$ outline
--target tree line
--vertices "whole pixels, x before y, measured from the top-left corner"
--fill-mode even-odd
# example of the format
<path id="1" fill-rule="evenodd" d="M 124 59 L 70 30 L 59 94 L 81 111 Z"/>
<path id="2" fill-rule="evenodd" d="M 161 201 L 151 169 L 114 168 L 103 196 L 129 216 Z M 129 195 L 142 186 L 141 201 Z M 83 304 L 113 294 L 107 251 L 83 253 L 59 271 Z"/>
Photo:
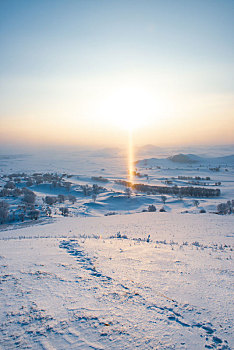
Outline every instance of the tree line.
<path id="1" fill-rule="evenodd" d="M 131 182 L 123 180 L 115 180 L 115 183 L 123 185 L 137 191 L 149 194 L 162 194 L 175 195 L 179 197 L 216 197 L 220 196 L 221 192 L 220 189 L 213 189 L 201 187 L 186 186 L 180 187 L 176 185 L 174 186 L 162 186 L 143 184 L 132 184 Z"/>

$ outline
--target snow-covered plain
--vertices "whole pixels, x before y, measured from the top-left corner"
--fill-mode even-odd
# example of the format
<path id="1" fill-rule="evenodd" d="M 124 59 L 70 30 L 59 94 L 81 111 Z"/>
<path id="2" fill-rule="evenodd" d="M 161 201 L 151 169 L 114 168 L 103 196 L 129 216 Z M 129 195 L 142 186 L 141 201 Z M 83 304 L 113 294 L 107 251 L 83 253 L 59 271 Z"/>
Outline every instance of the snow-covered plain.
<path id="1" fill-rule="evenodd" d="M 113 183 L 113 179 L 122 179 L 126 176 L 125 159 L 118 157 L 86 158 L 74 164 L 72 157 L 63 162 L 62 158 L 43 165 L 43 157 L 35 162 L 22 156 L 22 162 L 13 158 L 3 160 L 2 174 L 20 171 L 31 173 L 35 171 L 68 172 L 75 175 L 71 180 L 74 186 L 80 182 L 90 183 L 90 177 L 101 175 L 110 181 L 103 185 L 108 190 L 98 196 L 96 204 L 89 198 L 79 197 L 74 207 L 73 216 L 63 217 L 56 215 L 51 218 L 41 217 L 38 222 L 27 221 L 0 226 L 1 291 L 0 298 L 1 307 L 0 326 L 1 330 L 0 345 L 3 349 L 158 349 L 230 349 L 234 348 L 233 331 L 233 249 L 234 215 L 217 215 L 213 213 L 217 203 L 233 198 L 233 167 L 229 165 L 227 172 L 223 168 L 216 174 L 205 168 L 198 170 L 176 164 L 175 169 L 162 168 L 148 169 L 150 184 L 157 184 L 171 177 L 190 175 L 210 176 L 215 181 L 222 181 L 220 198 L 199 199 L 200 203 L 198 209 L 192 204 L 192 198 L 176 198 L 168 196 L 165 205 L 167 212 L 140 212 L 150 204 L 163 205 L 160 196 L 136 193 L 127 199 L 121 186 Z M 122 215 L 103 216 L 111 209 Z M 207 212 L 200 215 L 199 210 L 202 205 Z M 100 210 L 101 203 L 105 206 L 105 210 Z M 142 177 L 135 182 L 145 182 Z M 81 204 L 85 209 L 79 212 Z M 80 172 L 79 164 L 83 164 Z M 139 170 L 142 174 L 144 166 Z"/>

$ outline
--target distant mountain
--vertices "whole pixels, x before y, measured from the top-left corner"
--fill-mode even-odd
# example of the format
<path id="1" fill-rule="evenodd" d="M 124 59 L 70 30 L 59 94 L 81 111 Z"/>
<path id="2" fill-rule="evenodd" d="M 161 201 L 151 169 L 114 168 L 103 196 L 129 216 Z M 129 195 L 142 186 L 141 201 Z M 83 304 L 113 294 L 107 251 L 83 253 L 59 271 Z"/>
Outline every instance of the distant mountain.
<path id="1" fill-rule="evenodd" d="M 201 161 L 202 158 L 193 154 L 176 154 L 176 155 L 166 158 L 172 161 L 172 162 L 181 163 L 190 163 L 188 164 L 194 163 L 198 163 L 196 162 Z"/>
<path id="2" fill-rule="evenodd" d="M 207 158 L 210 160 L 213 162 L 213 161 L 218 162 L 221 164 L 234 164 L 234 155 L 230 155 L 228 156 L 219 157 L 213 158 Z"/>
<path id="3" fill-rule="evenodd" d="M 234 155 L 225 156 L 221 157 L 201 157 L 197 155 L 193 154 L 184 154 L 180 153 L 182 154 L 177 154 L 169 157 L 167 158 L 150 158 L 137 161 L 135 164 L 141 166 L 162 166 L 160 165 L 169 166 L 173 165 L 185 164 L 189 165 L 190 164 L 204 164 L 216 166 L 223 165 L 233 165 L 234 167 Z"/>

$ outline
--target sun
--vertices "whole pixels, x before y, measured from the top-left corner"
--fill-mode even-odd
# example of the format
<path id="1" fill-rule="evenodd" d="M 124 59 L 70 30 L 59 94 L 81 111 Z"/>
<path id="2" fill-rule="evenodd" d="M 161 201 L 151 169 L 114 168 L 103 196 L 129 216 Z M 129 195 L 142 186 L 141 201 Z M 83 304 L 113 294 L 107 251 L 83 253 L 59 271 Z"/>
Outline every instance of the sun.
<path id="1" fill-rule="evenodd" d="M 145 89 L 141 87 L 133 86 L 124 86 L 115 90 L 110 93 L 101 101 L 100 106 L 100 110 L 99 112 L 102 119 L 104 118 L 106 121 L 116 127 L 116 126 L 129 131 L 132 131 L 145 125 L 150 118 L 152 118 L 155 112 L 155 101 L 150 93 Z"/>

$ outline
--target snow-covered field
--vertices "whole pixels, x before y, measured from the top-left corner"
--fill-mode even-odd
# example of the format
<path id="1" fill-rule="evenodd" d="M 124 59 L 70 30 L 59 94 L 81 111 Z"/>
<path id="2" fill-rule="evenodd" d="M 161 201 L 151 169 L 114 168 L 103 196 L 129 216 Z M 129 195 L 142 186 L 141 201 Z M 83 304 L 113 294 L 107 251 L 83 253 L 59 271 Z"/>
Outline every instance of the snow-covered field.
<path id="1" fill-rule="evenodd" d="M 50 217 L 41 216 L 37 221 L 14 222 L 0 226 L 1 291 L 0 296 L 1 309 L 0 324 L 1 331 L 0 348 L 5 349 L 200 349 L 234 349 L 233 328 L 233 249 L 234 215 L 218 215 L 213 213 L 218 203 L 233 199 L 233 166 L 229 164 L 214 173 L 209 164 L 202 168 L 180 165 L 159 168 L 143 164 L 137 170 L 141 173 L 148 171 L 149 179 L 136 178 L 135 182 L 157 185 L 171 178 L 181 186 L 178 176 L 198 176 L 211 178 L 208 188 L 212 188 L 214 182 L 220 182 L 221 196 L 217 198 L 198 198 L 199 206 L 193 204 L 194 198 L 179 198 L 167 196 L 165 206 L 166 212 L 157 211 L 162 205 L 161 196 L 134 192 L 128 199 L 123 188 L 113 180 L 126 178 L 125 159 L 120 157 L 109 157 L 80 159 L 79 163 L 75 163 L 72 157 L 63 162 L 62 158 L 43 164 L 43 158 L 34 162 L 23 157 L 2 160 L 1 175 L 23 171 L 31 174 L 36 171 L 66 173 L 75 175 L 68 180 L 72 182 L 70 191 L 78 197 L 68 217 L 54 214 Z M 90 184 L 92 175 L 108 178 L 108 183 L 98 184 L 107 190 L 97 195 L 96 202 L 76 191 L 79 184 Z M 56 196 L 62 188 L 55 190 L 48 184 L 42 184 L 43 191 L 35 185 L 29 188 L 37 193 L 38 206 L 46 191 Z M 158 208 L 156 212 L 141 212 L 152 203 Z M 118 215 L 104 216 L 107 211 L 116 211 Z M 200 215 L 200 208 L 204 208 L 206 212 Z M 8 197 L 7 201 L 21 201 Z M 58 210 L 58 203 L 54 210 Z"/>

